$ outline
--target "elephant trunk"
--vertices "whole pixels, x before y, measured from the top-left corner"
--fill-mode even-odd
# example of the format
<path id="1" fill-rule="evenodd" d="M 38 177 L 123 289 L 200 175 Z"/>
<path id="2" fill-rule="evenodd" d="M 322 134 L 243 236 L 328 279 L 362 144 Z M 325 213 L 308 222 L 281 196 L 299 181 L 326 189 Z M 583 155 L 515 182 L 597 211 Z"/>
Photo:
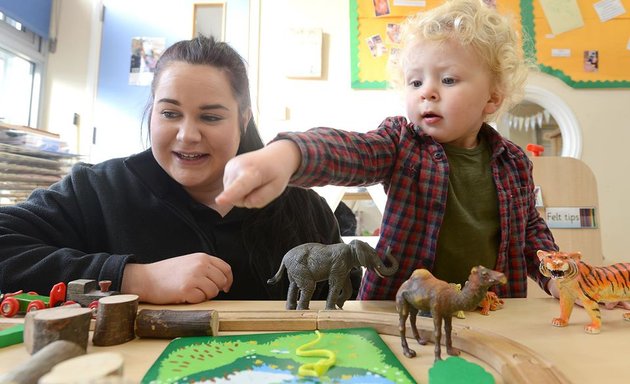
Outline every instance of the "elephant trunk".
<path id="1" fill-rule="evenodd" d="M 385 254 L 386 259 L 392 264 L 388 267 L 383 264 L 378 266 L 374 269 L 377 274 L 381 277 L 387 277 L 392 275 L 397 272 L 399 265 L 398 261 L 391 253 L 391 248 L 387 247 Z"/>

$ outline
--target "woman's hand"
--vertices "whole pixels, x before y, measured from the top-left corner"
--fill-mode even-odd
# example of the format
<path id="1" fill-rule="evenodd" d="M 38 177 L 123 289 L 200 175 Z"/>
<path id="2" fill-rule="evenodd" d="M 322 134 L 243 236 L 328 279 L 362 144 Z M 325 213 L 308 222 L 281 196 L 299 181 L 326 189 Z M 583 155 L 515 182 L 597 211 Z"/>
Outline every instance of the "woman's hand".
<path id="1" fill-rule="evenodd" d="M 127 264 L 124 271 L 120 292 L 140 295 L 138 301 L 155 304 L 198 303 L 209 300 L 217 296 L 220 291 L 228 292 L 233 282 L 233 278 L 230 265 L 218 258 L 204 253 L 194 253 L 164 260 L 149 264 Z"/>
<path id="2" fill-rule="evenodd" d="M 265 206 L 279 196 L 286 188 L 291 177 L 297 170 L 301 162 L 301 155 L 296 143 L 288 140 L 280 140 L 270 144 L 264 148 L 237 156 L 228 161 L 225 167 L 223 182 L 224 189 L 222 193 L 217 196 L 215 200 L 218 206 L 227 206 L 231 205 L 249 208 L 256 208 Z"/>

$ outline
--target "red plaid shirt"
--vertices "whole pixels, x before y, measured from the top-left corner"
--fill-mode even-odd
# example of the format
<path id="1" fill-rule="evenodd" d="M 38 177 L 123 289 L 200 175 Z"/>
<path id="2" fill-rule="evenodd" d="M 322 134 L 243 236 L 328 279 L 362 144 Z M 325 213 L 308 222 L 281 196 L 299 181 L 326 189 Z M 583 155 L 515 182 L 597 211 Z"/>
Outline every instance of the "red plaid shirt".
<path id="1" fill-rule="evenodd" d="M 393 300 L 400 285 L 418 268 L 432 269 L 435 259 L 438 236 L 447 201 L 449 166 L 443 147 L 432 138 L 416 128 L 402 116 L 386 118 L 377 129 L 366 133 L 350 132 L 325 128 L 315 128 L 303 133 L 282 133 L 274 140 L 289 139 L 298 145 L 302 154 L 301 166 L 291 180 L 291 184 L 305 187 L 329 185 L 364 186 L 381 183 L 388 195 L 377 250 L 382 257 L 387 246 L 391 246 L 392 255 L 399 257 L 400 266 L 396 274 L 388 278 L 382 278 L 370 271 L 366 271 L 357 298 L 365 300 Z M 497 189 L 499 206 L 500 234 L 499 254 L 494 269 L 507 275 L 508 284 L 494 288 L 500 297 L 526 297 L 528 274 L 544 288 L 548 280 L 539 273 L 536 252 L 540 249 L 558 249 L 546 224 L 536 210 L 531 162 L 521 148 L 503 138 L 490 126 L 484 125 L 479 133 L 485 135 L 492 149 L 492 173 Z"/>

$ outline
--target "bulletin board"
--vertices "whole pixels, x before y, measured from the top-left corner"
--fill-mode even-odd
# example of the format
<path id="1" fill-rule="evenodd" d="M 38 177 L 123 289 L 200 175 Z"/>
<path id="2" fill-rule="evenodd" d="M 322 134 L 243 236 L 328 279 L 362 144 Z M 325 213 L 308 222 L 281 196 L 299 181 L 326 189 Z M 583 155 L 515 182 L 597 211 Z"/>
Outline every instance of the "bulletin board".
<path id="1" fill-rule="evenodd" d="M 527 54 L 535 58 L 541 71 L 559 78 L 574 88 L 630 88 L 630 0 L 494 0 L 500 12 L 510 14 L 522 27 L 522 34 L 530 38 L 524 40 L 524 48 Z M 395 58 L 398 52 L 397 29 L 407 16 L 440 5 L 444 0 L 350 0 L 351 72 L 352 89 L 385 89 L 387 85 L 387 62 Z"/>

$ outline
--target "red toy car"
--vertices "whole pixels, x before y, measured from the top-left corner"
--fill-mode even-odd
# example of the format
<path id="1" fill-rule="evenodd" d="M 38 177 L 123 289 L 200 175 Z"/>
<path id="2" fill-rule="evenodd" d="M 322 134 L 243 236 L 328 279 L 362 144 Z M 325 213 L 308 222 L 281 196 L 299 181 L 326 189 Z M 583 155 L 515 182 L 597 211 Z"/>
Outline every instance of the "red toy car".
<path id="1" fill-rule="evenodd" d="M 24 313 L 36 310 L 44 309 L 72 303 L 73 302 L 66 302 L 66 285 L 62 282 L 54 285 L 50 292 L 50 296 L 43 296 L 33 292 L 24 293 L 20 291 L 13 293 L 4 294 L 0 306 L 0 314 L 6 317 L 12 317 L 19 313 Z"/>

